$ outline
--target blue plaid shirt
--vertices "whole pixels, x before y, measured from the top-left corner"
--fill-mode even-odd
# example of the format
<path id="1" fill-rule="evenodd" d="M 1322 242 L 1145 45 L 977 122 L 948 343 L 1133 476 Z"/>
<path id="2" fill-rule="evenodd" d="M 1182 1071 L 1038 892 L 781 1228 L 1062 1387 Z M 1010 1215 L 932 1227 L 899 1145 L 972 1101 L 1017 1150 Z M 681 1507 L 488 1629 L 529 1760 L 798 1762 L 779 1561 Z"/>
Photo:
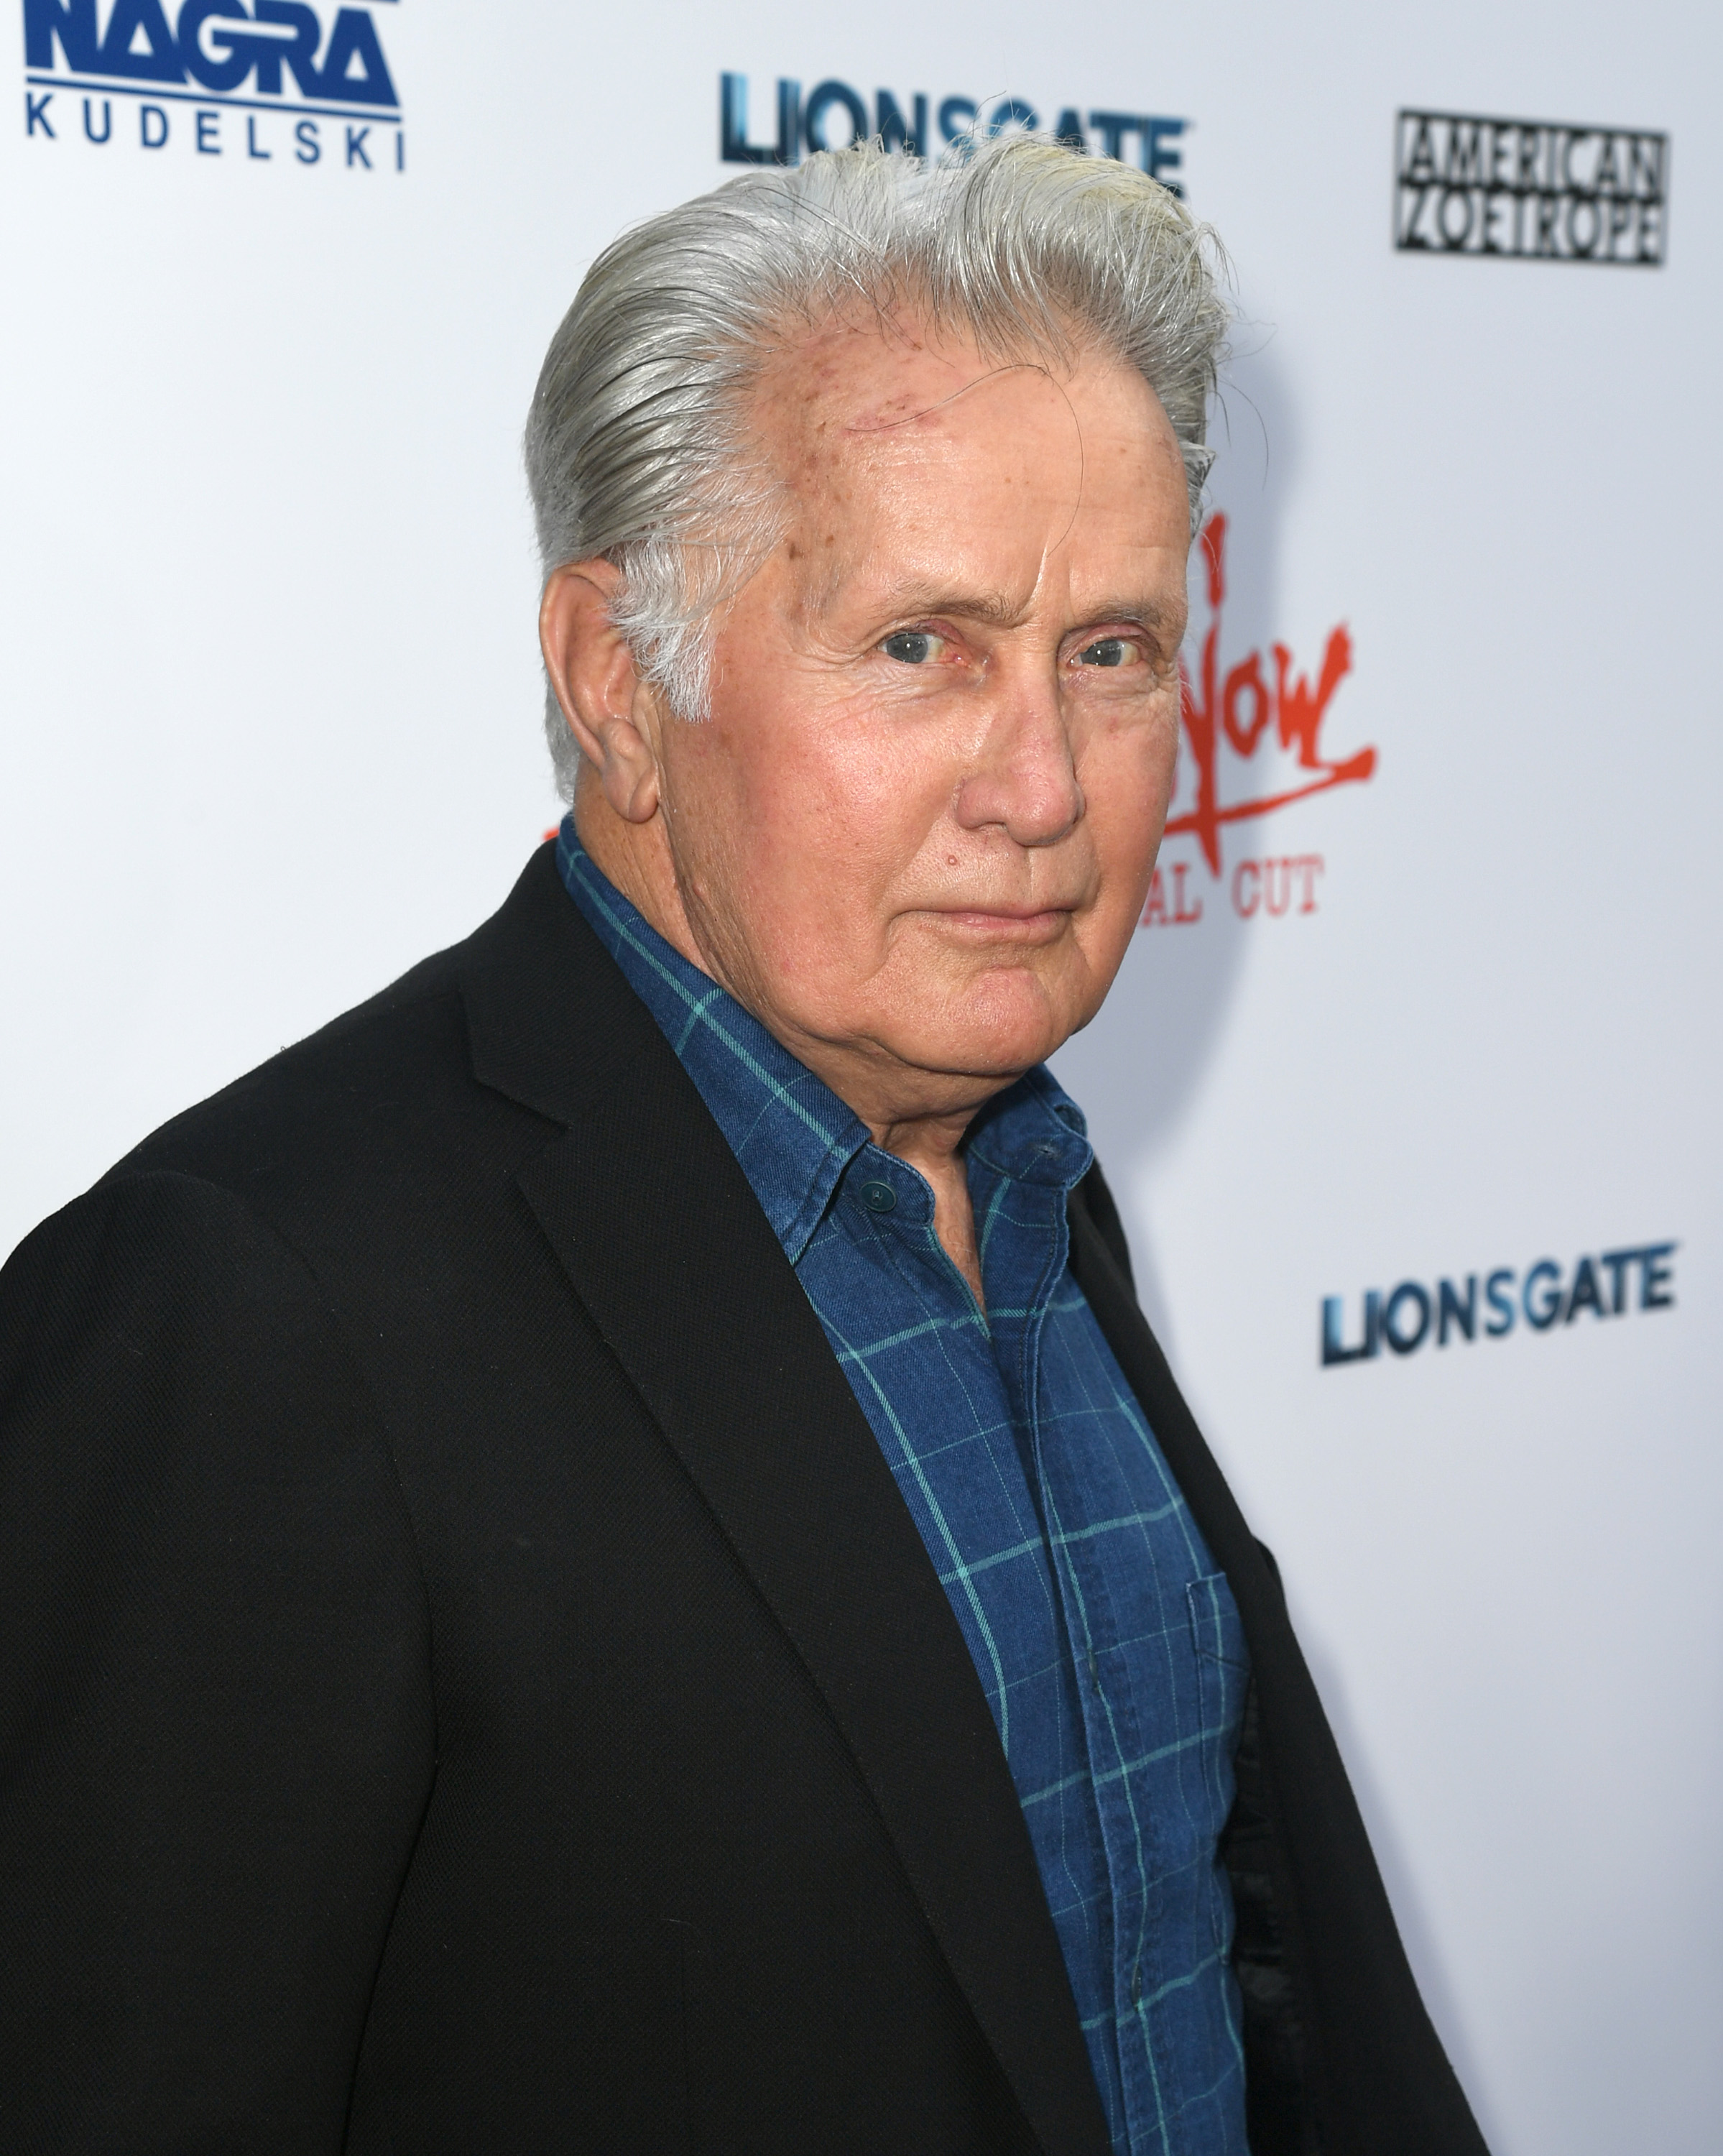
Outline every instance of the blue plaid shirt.
<path id="1" fill-rule="evenodd" d="M 964 1142 L 987 1304 L 986 1316 L 934 1235 L 932 1190 L 915 1169 L 875 1146 L 855 1115 L 708 976 L 675 952 L 598 871 L 575 839 L 571 818 L 558 839 L 557 863 L 571 895 L 665 1034 L 734 1150 L 870 1423 L 953 1607 L 995 1717 L 1051 1908 L 1117 2156 L 1247 2156 L 1238 1993 L 1230 1969 L 1232 1903 L 1216 1845 L 1229 1810 L 1248 1665 L 1236 1607 L 1068 1265 L 1067 1198 L 1093 1160 L 1080 1113 L 1044 1068 L 1034 1070 L 984 1107 Z"/>

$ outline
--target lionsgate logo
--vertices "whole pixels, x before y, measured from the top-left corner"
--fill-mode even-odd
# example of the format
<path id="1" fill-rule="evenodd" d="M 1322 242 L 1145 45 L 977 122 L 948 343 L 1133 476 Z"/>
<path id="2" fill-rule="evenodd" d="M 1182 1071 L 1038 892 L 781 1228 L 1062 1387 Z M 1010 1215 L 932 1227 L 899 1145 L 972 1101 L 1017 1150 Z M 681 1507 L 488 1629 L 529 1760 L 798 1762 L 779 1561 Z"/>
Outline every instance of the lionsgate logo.
<path id="1" fill-rule="evenodd" d="M 1672 1240 L 1578 1255 L 1569 1273 L 1555 1258 L 1542 1257 L 1520 1272 L 1511 1265 L 1466 1273 L 1463 1289 L 1453 1276 L 1429 1283 L 1416 1278 L 1405 1279 L 1389 1291 L 1370 1288 L 1359 1298 L 1357 1326 L 1351 1328 L 1346 1298 L 1336 1294 L 1322 1299 L 1320 1360 L 1325 1368 L 1375 1360 L 1385 1347 L 1398 1358 L 1414 1354 L 1428 1342 L 1439 1349 L 1454 1343 L 1504 1338 L 1520 1322 L 1532 1333 L 1547 1333 L 1575 1325 L 1585 1312 L 1587 1324 L 1676 1307 L 1672 1260 L 1679 1243 Z"/>
<path id="2" fill-rule="evenodd" d="M 763 113 L 751 116 L 749 77 L 727 71 L 720 78 L 719 144 L 720 162 L 793 165 L 803 156 L 877 136 L 889 151 L 931 157 L 983 136 L 1041 131 L 1045 124 L 1058 140 L 1079 151 L 1135 163 L 1177 196 L 1183 193 L 1182 139 L 1189 123 L 1182 119 L 1110 108 L 1084 109 L 1069 102 L 1047 111 L 1018 95 L 982 99 L 960 93 L 939 95 L 876 89 L 871 105 L 859 90 L 838 79 L 823 80 L 804 95 L 800 79 L 777 77 L 771 110 L 772 133 L 759 140 L 751 131 Z"/>
<path id="3" fill-rule="evenodd" d="M 23 0 L 25 56 L 25 134 L 36 141 L 111 152 L 119 143 L 145 152 L 172 151 L 303 167 L 327 163 L 350 170 L 406 169 L 406 148 L 400 100 L 370 5 L 341 5 L 325 16 L 302 0 L 182 0 L 176 10 L 162 0 Z"/>
<path id="4" fill-rule="evenodd" d="M 1633 266 L 1660 266 L 1664 258 L 1669 143 L 1666 134 L 1644 131 L 1403 110 L 1397 118 L 1395 246 L 1402 251 Z"/>

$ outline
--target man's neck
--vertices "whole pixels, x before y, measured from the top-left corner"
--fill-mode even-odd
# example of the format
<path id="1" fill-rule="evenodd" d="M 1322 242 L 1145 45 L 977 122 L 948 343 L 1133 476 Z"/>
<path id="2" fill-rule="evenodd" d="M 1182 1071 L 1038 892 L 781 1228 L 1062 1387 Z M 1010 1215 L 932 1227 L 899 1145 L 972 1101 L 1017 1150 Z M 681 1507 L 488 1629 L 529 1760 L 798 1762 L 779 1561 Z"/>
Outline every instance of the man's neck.
<path id="1" fill-rule="evenodd" d="M 595 866 L 680 956 L 713 978 L 860 1118 L 876 1144 L 918 1170 L 935 1193 L 936 1234 L 983 1308 L 985 1300 L 961 1142 L 980 1106 L 1013 1080 L 958 1081 L 956 1100 L 930 1099 L 926 1073 L 904 1074 L 909 1083 L 894 1087 L 890 1075 L 863 1065 L 854 1055 L 834 1055 L 826 1044 L 774 1024 L 772 1012 L 760 1009 L 700 947 L 682 899 L 661 812 L 642 824 L 630 824 L 611 811 L 594 782 L 583 772 L 574 803 L 576 835 Z"/>

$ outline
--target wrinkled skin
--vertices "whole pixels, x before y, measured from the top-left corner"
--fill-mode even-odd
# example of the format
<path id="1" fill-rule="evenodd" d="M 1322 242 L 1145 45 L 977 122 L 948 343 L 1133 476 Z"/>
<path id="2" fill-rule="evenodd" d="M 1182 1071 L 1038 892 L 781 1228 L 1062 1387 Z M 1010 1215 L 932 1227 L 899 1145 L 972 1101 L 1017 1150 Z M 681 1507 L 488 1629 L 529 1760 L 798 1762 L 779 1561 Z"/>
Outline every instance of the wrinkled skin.
<path id="1" fill-rule="evenodd" d="M 1169 421 L 1136 371 L 1092 353 L 1068 372 L 999 362 L 905 323 L 888 328 L 833 321 L 779 355 L 760 386 L 752 424 L 792 498 L 787 533 L 716 620 L 710 718 L 692 724 L 668 715 L 608 619 L 618 572 L 603 560 L 570 564 L 550 579 L 541 625 L 549 673 L 583 754 L 576 825 L 593 860 L 676 948 L 721 983 L 934 1186 L 938 1234 L 979 1297 L 981 1283 L 959 1143 L 977 1109 L 1093 1018 L 1115 978 L 1142 908 L 1173 781 L 1188 531 L 1186 477 Z"/>

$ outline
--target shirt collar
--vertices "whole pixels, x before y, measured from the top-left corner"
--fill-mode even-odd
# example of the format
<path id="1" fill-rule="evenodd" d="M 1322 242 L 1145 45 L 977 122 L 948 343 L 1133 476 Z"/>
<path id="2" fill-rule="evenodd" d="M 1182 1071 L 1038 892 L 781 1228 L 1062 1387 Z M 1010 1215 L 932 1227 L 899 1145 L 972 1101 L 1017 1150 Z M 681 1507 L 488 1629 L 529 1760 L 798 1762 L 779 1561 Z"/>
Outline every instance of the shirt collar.
<path id="1" fill-rule="evenodd" d="M 716 983 L 671 947 L 601 872 L 580 844 L 570 815 L 558 832 L 556 863 L 571 896 L 659 1024 L 724 1133 L 792 1265 L 798 1261 L 849 1161 L 869 1142 L 869 1132 L 851 1110 Z"/>
<path id="2" fill-rule="evenodd" d="M 601 872 L 579 843 L 571 814 L 558 831 L 556 862 L 568 893 L 668 1039 L 729 1142 L 791 1264 L 797 1263 L 851 1162 L 872 1142 L 854 1112 L 706 973 L 672 947 Z M 977 1116 L 966 1142 L 971 1161 L 1018 1181 L 1071 1189 L 1094 1160 L 1081 1111 L 1042 1065 L 988 1102 Z"/>

